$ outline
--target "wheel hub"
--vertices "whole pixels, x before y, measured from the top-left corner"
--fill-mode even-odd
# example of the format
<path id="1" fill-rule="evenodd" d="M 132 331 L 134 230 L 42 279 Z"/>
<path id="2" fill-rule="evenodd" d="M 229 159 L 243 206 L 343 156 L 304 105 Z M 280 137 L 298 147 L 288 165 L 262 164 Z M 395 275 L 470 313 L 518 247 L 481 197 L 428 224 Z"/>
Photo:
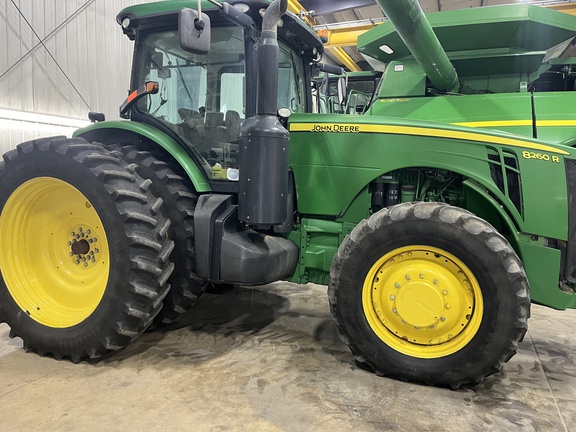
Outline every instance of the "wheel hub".
<path id="1" fill-rule="evenodd" d="M 403 286 L 398 290 L 398 294 L 394 300 L 394 304 L 400 317 L 409 325 L 416 327 L 424 327 L 436 324 L 439 320 L 445 306 L 443 296 L 436 287 L 430 281 L 420 280 L 411 281 Z"/>
<path id="2" fill-rule="evenodd" d="M 366 278 L 363 290 L 363 305 L 369 324 L 379 337 L 399 351 L 422 357 L 435 357 L 452 353 L 464 346 L 475 333 L 481 321 L 482 310 L 480 289 L 470 270 L 457 258 L 446 252 L 429 246 L 413 246 L 397 249 L 387 254 L 373 265 Z"/>
<path id="3" fill-rule="evenodd" d="M 99 260 L 99 250 L 97 247 L 98 237 L 93 234 L 91 229 L 80 226 L 75 229 L 76 230 L 71 232 L 71 239 L 67 243 L 70 248 L 70 252 L 69 255 L 74 264 L 80 266 L 87 267 Z"/>

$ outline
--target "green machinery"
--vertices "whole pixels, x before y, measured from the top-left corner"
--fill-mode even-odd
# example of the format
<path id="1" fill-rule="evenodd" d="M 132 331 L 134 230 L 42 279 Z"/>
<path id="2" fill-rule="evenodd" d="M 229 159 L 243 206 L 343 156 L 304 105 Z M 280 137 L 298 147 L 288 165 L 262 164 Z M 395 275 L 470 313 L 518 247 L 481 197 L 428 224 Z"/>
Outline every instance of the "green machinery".
<path id="1" fill-rule="evenodd" d="M 314 100 L 318 112 L 329 113 L 364 114 L 368 108 L 370 106 L 382 74 L 380 71 L 364 71 L 360 72 L 352 72 L 341 74 L 330 74 L 326 73 L 314 80 L 313 94 L 317 97 Z"/>
<path id="2" fill-rule="evenodd" d="M 53 138 L 26 142 L 6 154 L 0 167 L 0 317 L 28 349 L 77 362 L 123 348 L 152 324 L 172 321 L 191 308 L 209 282 L 255 285 L 282 279 L 327 284 L 331 311 L 340 335 L 358 361 L 368 364 L 377 374 L 450 387 L 480 382 L 513 356 L 526 331 L 531 301 L 559 309 L 576 307 L 576 151 L 570 145 L 573 117 L 567 103 L 571 92 L 523 91 L 543 88 L 544 68 L 570 77 L 569 69 L 553 61 L 542 66 L 544 43 L 552 45 L 576 34 L 575 18 L 524 6 L 463 11 L 462 19 L 431 17 L 432 24 L 460 23 L 472 36 L 483 27 L 472 18 L 477 15 L 492 35 L 506 33 L 512 46 L 464 47 L 483 38 L 451 38 L 435 27 L 441 41 L 453 41 L 455 52 L 447 56 L 415 0 L 377 1 L 398 28 L 410 30 L 400 36 L 386 23 L 364 37 L 361 48 L 378 57 L 391 50 L 397 57 L 383 76 L 377 99 L 365 115 L 312 114 L 311 82 L 323 49 L 320 39 L 296 16 L 286 12 L 286 0 L 202 1 L 200 10 L 190 9 L 190 1 L 174 0 L 130 7 L 120 12 L 118 22 L 135 45 L 130 95 L 120 110 L 126 121 L 105 121 L 102 114 L 90 114 L 94 124 L 77 131 L 73 139 Z M 517 133 L 479 127 L 485 122 L 504 122 Z"/>

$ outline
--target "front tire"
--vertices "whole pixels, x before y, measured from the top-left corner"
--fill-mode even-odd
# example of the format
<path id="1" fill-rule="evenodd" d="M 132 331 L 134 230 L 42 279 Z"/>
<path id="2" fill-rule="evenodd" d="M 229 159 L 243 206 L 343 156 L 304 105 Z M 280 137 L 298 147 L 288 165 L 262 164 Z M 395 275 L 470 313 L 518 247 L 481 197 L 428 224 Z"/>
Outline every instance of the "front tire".
<path id="1" fill-rule="evenodd" d="M 418 202 L 402 204 L 382 210 L 359 224 L 341 245 L 332 265 L 329 292 L 332 313 L 342 338 L 359 361 L 369 364 L 375 372 L 402 379 L 457 388 L 466 383 L 479 383 L 487 376 L 498 371 L 514 354 L 527 329 L 530 302 L 528 284 L 521 262 L 507 241 L 487 222 L 462 209 L 442 204 Z"/>
<path id="2" fill-rule="evenodd" d="M 162 307 L 162 300 L 170 287 L 166 282 L 174 267 L 168 260 L 173 244 L 166 235 L 171 222 L 160 214 L 162 200 L 153 196 L 149 189 L 150 181 L 140 178 L 132 168 L 98 145 L 93 145 L 82 139 L 47 138 L 20 144 L 17 149 L 6 153 L 0 167 L 0 318 L 11 327 L 11 336 L 21 336 L 26 348 L 37 351 L 41 355 L 51 354 L 58 359 L 69 357 L 76 362 L 86 357 L 96 358 L 125 346 L 145 330 Z"/>

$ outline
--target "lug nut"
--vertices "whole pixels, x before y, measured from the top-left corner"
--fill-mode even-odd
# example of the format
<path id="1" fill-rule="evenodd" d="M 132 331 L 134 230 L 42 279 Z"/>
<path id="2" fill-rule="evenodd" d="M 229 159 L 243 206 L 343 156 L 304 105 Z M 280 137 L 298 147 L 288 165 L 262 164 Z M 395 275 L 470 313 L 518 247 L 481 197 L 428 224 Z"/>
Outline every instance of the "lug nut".
<path id="1" fill-rule="evenodd" d="M 399 288 L 400 287 L 399 283 L 395 282 L 397 283 L 394 284 L 395 288 Z"/>
<path id="2" fill-rule="evenodd" d="M 394 295 L 390 295 L 390 299 L 393 300 L 395 299 L 395 296 Z"/>
<path id="3" fill-rule="evenodd" d="M 88 266 L 88 262 L 84 262 L 84 266 L 87 267 Z"/>
<path id="4" fill-rule="evenodd" d="M 410 276 L 408 274 L 406 275 L 405 276 L 406 280 L 410 280 Z"/>

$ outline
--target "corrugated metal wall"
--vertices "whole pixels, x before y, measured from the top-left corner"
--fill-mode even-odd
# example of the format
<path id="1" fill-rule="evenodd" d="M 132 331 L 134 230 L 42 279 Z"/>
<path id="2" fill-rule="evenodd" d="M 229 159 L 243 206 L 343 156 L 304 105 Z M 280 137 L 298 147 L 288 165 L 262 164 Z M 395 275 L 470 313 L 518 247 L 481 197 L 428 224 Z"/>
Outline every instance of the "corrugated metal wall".
<path id="1" fill-rule="evenodd" d="M 87 119 L 88 110 L 104 112 L 108 119 L 118 118 L 118 108 L 127 95 L 132 55 L 132 44 L 123 34 L 115 19 L 116 15 L 122 8 L 132 4 L 148 2 L 152 0 L 0 0 L 0 108 L 80 119 Z M 52 134 L 50 128 L 46 127 L 36 133 L 32 127 L 15 131 L 13 123 L 8 130 L 8 122 L 0 123 L 0 153 L 12 148 L 22 140 Z M 62 128 L 54 128 L 54 133 L 61 134 Z"/>

